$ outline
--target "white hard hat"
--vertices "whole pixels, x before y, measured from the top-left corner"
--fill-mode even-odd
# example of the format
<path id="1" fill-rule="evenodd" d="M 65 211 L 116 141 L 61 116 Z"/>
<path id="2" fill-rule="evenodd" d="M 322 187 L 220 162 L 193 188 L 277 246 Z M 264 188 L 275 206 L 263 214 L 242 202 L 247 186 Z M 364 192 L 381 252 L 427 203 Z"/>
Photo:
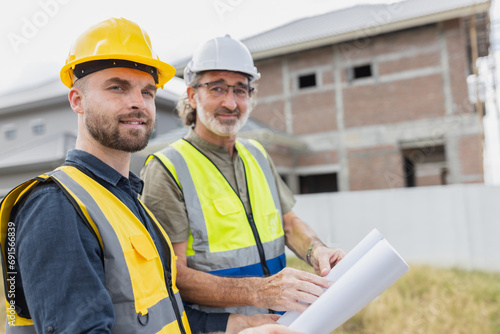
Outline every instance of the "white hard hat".
<path id="1" fill-rule="evenodd" d="M 202 71 L 219 70 L 225 70 L 229 71 L 240 72 L 249 76 L 251 81 L 259 79 L 261 75 L 257 71 L 250 53 L 246 46 L 238 40 L 232 39 L 230 35 L 222 37 L 217 37 L 206 42 L 194 53 L 192 59 L 184 69 L 184 80 L 188 86 L 191 82 L 195 74 Z"/>

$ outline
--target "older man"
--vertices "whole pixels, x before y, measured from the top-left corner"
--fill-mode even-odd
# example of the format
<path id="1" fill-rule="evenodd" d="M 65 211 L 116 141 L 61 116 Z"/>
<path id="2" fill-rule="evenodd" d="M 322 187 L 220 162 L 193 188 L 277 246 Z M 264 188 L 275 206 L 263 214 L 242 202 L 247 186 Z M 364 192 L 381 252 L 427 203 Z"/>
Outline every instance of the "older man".
<path id="1" fill-rule="evenodd" d="M 285 244 L 299 256 L 313 266 L 317 273 L 323 276 L 346 254 L 341 250 L 326 247 L 310 227 L 297 216 L 292 209 L 295 202 L 293 195 L 280 178 L 269 155 L 257 141 L 237 139 L 238 131 L 243 127 L 251 112 L 254 95 L 253 82 L 260 77 L 247 48 L 240 42 L 227 35 L 207 41 L 199 48 L 185 69 L 184 78 L 188 86 L 186 93 L 179 102 L 178 111 L 185 124 L 192 127 L 186 137 L 149 157 L 140 177 L 146 181 L 142 199 L 153 212 L 170 236 L 177 257 L 178 283 L 183 300 L 189 302 L 187 309 L 195 309 L 220 314 L 239 313 L 250 314 L 289 310 L 304 311 L 330 284 L 324 277 L 286 267 Z"/>

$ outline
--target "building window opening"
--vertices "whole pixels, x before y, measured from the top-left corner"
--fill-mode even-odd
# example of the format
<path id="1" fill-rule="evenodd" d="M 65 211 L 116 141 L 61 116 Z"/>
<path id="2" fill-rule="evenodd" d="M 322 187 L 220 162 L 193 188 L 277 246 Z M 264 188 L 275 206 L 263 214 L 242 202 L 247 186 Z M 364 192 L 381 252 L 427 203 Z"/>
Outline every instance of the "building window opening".
<path id="1" fill-rule="evenodd" d="M 4 132 L 4 134 L 6 139 L 9 140 L 14 140 L 16 138 L 17 134 L 17 133 L 16 129 L 9 129 Z"/>
<path id="2" fill-rule="evenodd" d="M 365 65 L 359 66 L 353 68 L 353 79 L 358 79 L 362 78 L 371 77 L 372 76 L 372 72 L 371 65 L 369 64 Z"/>
<path id="3" fill-rule="evenodd" d="M 33 134 L 37 135 L 41 135 L 45 133 L 45 124 L 43 123 L 38 123 L 32 126 L 32 128 Z"/>
<path id="4" fill-rule="evenodd" d="M 433 146 L 427 146 L 408 148 L 402 149 L 403 168 L 405 183 L 406 187 L 408 187 L 442 185 L 448 184 L 448 170 L 446 160 L 444 145 L 437 145 Z"/>
<path id="5" fill-rule="evenodd" d="M 311 87 L 315 87 L 317 83 L 316 82 L 316 74 L 314 73 L 312 74 L 311 74 L 299 76 L 299 89 L 301 89 Z"/>
<path id="6" fill-rule="evenodd" d="M 414 165 L 412 160 L 406 157 L 404 157 L 404 166 L 405 186 L 408 187 L 415 187 L 415 165 Z"/>
<path id="7" fill-rule="evenodd" d="M 299 177 L 300 187 L 300 193 L 303 194 L 319 193 L 332 192 L 337 192 L 338 190 L 337 173 L 330 173 L 326 174 L 322 174 L 302 176 Z"/>

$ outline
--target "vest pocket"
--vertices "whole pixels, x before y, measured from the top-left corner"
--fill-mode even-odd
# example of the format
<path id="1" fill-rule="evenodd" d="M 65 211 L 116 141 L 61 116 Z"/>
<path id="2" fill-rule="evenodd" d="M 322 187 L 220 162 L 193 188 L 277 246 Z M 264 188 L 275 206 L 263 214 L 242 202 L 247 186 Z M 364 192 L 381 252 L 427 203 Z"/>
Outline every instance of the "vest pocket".
<path id="1" fill-rule="evenodd" d="M 133 235 L 129 237 L 131 243 L 133 247 L 142 257 L 148 261 L 149 261 L 158 256 L 156 252 L 154 247 L 151 244 L 146 235 Z"/>
<path id="2" fill-rule="evenodd" d="M 212 199 L 213 206 L 211 205 L 204 208 L 204 212 L 208 218 L 206 220 L 207 241 L 209 246 L 210 252 L 224 252 L 251 246 L 255 243 L 251 229 L 244 209 L 239 199 L 235 196 L 224 196 Z"/>
<path id="3" fill-rule="evenodd" d="M 233 197 L 223 197 L 221 198 L 217 198 L 213 199 L 213 203 L 218 213 L 224 216 L 237 213 L 241 211 L 241 206 L 238 200 Z"/>
<path id="4" fill-rule="evenodd" d="M 158 254 L 152 240 L 143 234 L 138 235 L 131 235 L 129 238 L 132 248 L 123 252 L 129 269 L 135 300 L 136 312 L 143 314 L 143 315 L 149 312 L 146 310 L 168 295 L 163 277 L 163 268 Z"/>

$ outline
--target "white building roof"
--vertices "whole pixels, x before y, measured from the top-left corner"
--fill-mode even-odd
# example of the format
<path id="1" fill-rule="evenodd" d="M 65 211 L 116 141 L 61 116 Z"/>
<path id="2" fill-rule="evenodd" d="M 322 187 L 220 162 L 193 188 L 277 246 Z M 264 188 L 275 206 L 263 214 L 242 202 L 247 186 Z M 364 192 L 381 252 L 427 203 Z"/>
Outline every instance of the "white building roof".
<path id="1" fill-rule="evenodd" d="M 53 164 L 54 162 L 58 162 L 64 161 L 67 151 L 75 146 L 76 137 L 74 134 L 66 133 L 59 133 L 50 136 L 46 136 L 35 142 L 29 142 L 22 146 L 18 146 L 9 150 L 1 151 L 2 159 L 0 159 L 0 175 L 7 173 L 17 172 L 35 169 Z"/>
<path id="2" fill-rule="evenodd" d="M 57 78 L 50 78 L 46 83 L 13 91 L 1 96 L 0 97 L 0 114 L 12 112 L 14 110 L 32 108 L 48 103 L 55 100 L 67 100 L 68 88 Z M 165 85 L 163 89 L 159 89 L 157 93 L 157 99 L 171 101 L 175 104 L 185 87 L 184 81 L 177 77 L 175 77 Z"/>

